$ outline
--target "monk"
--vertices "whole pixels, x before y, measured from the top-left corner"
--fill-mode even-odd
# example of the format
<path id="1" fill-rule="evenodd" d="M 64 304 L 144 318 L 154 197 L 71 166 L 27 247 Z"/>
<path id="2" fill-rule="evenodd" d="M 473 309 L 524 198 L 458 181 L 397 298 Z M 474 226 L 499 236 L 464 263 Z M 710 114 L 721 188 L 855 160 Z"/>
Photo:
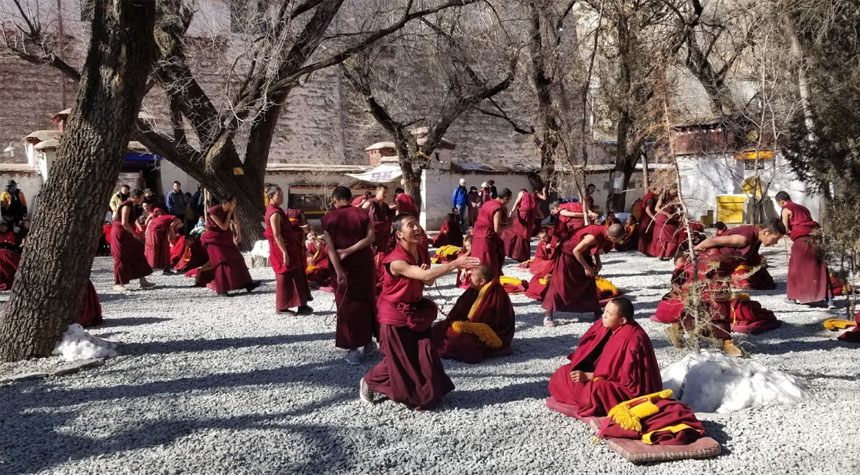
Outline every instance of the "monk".
<path id="1" fill-rule="evenodd" d="M 350 203 L 352 197 L 349 188 L 339 185 L 332 191 L 331 200 L 333 209 L 322 218 L 321 222 L 330 263 L 336 276 L 333 283 L 337 310 L 336 335 L 336 347 L 347 350 L 346 362 L 353 365 L 361 364 L 361 356 L 358 349 L 363 347 L 365 356 L 377 350 L 377 345 L 373 342 L 376 320 L 376 272 L 374 264 L 374 252 L 371 246 L 375 241 L 375 234 L 368 212 L 364 209 L 352 207 Z"/>
<path id="2" fill-rule="evenodd" d="M 270 264 L 276 276 L 276 310 L 278 314 L 294 313 L 298 315 L 310 314 L 313 310 L 307 304 L 312 298 L 305 274 L 306 262 L 303 250 L 303 242 L 304 232 L 299 225 L 298 220 L 294 223 L 281 208 L 284 202 L 284 193 L 278 185 L 270 185 L 266 192 L 268 200 L 265 217 L 266 228 L 264 234 L 269 243 L 270 255 Z"/>
<path id="3" fill-rule="evenodd" d="M 175 272 L 187 272 L 191 270 L 202 266 L 209 261 L 208 255 L 204 246 L 200 241 L 200 234 L 192 233 L 187 236 L 181 237 L 174 244 L 171 250 L 171 263 Z"/>
<path id="4" fill-rule="evenodd" d="M 494 279 L 502 276 L 502 268 L 505 255 L 501 235 L 502 231 L 508 226 L 506 219 L 507 215 L 506 206 L 510 201 L 512 194 L 509 189 L 505 188 L 500 191 L 496 197 L 491 199 L 482 205 L 478 218 L 473 228 L 473 237 L 471 254 L 478 259 L 491 270 Z"/>
<path id="5" fill-rule="evenodd" d="M 781 220 L 792 241 L 791 253 L 789 259 L 789 264 L 787 286 L 787 298 L 802 304 L 807 304 L 825 301 L 832 297 L 829 291 L 829 282 L 826 264 L 819 256 L 812 236 L 819 228 L 819 224 L 813 220 L 808 208 L 793 202 L 787 192 L 781 191 L 776 194 L 776 202 L 781 208 Z"/>
<path id="6" fill-rule="evenodd" d="M 731 326 L 730 276 L 740 263 L 753 256 L 757 256 L 760 246 L 773 246 L 785 235 L 785 229 L 779 219 L 773 218 L 760 227 L 753 225 L 740 226 L 729 230 L 721 236 L 709 237 L 694 247 L 695 251 L 699 254 L 697 274 L 709 280 L 709 289 L 703 297 L 710 306 L 711 322 L 710 334 L 723 342 L 723 350 L 728 356 L 739 357 L 744 353 L 733 343 L 730 333 Z M 672 334 L 677 334 L 680 330 L 677 324 L 668 330 Z M 683 324 L 689 327 L 693 324 L 687 315 Z"/>
<path id="7" fill-rule="evenodd" d="M 432 242 L 434 247 L 439 248 L 443 246 L 456 246 L 461 247 L 463 244 L 463 235 L 460 226 L 458 222 L 457 215 L 453 213 L 449 213 L 446 218 L 441 227 L 438 235 L 433 238 Z"/>
<path id="8" fill-rule="evenodd" d="M 511 211 L 512 227 L 502 234 L 505 255 L 519 262 L 523 262 L 529 259 L 531 254 L 530 242 L 535 232 L 535 228 L 543 217 L 538 203 L 546 198 L 544 190 L 533 193 L 529 193 L 526 189 L 520 189 Z"/>
<path id="9" fill-rule="evenodd" d="M 375 249 L 380 258 L 390 252 L 392 245 L 392 235 L 391 231 L 392 209 L 386 202 L 388 195 L 388 186 L 381 184 L 376 187 L 376 194 L 372 197 L 364 202 L 362 208 L 368 211 L 371 222 L 374 229 L 375 241 L 374 243 Z"/>
<path id="10" fill-rule="evenodd" d="M 373 197 L 373 193 L 369 191 L 365 191 L 362 195 L 357 196 L 351 200 L 351 206 L 362 208 L 365 203 Z"/>
<path id="11" fill-rule="evenodd" d="M 14 278 L 20 263 L 20 255 L 16 252 L 10 249 L 0 248 L 0 290 L 10 290 L 14 282 Z"/>
<path id="12" fill-rule="evenodd" d="M 183 219 L 172 215 L 163 214 L 149 220 L 146 230 L 145 249 L 145 254 L 148 264 L 154 269 L 162 269 L 165 275 L 172 275 L 170 257 L 170 246 L 178 241 L 178 232 L 184 225 Z"/>
<path id="13" fill-rule="evenodd" d="M 570 406 L 577 417 L 605 416 L 610 409 L 624 401 L 661 390 L 662 382 L 652 343 L 647 334 L 634 319 L 633 304 L 627 299 L 619 296 L 606 305 L 601 319 L 593 324 L 581 338 L 574 353 L 569 356 L 570 363 L 559 368 L 550 379 L 549 391 L 554 402 Z"/>
<path id="14" fill-rule="evenodd" d="M 649 251 L 649 254 L 662 260 L 667 260 L 674 257 L 679 243 L 679 236 L 680 220 L 678 216 L 679 211 L 677 191 L 673 188 L 664 193 L 657 203 L 653 226 L 654 229 Z"/>
<path id="15" fill-rule="evenodd" d="M 558 221 L 552 233 L 557 240 L 562 240 L 585 226 L 585 216 L 588 215 L 591 224 L 595 223 L 598 217 L 595 213 L 584 211 L 582 204 L 577 202 L 562 203 L 557 201 L 550 204 L 550 213 L 558 217 Z"/>
<path id="16" fill-rule="evenodd" d="M 638 249 L 641 254 L 649 255 L 654 233 L 654 225 L 653 221 L 656 214 L 657 193 L 650 191 L 641 200 L 639 208 L 639 215 L 640 227 Z"/>
<path id="17" fill-rule="evenodd" d="M 424 233 L 416 218 L 406 213 L 395 217 L 392 224 L 397 243 L 396 248 L 384 258 L 385 275 L 382 292 L 377 303 L 380 339 L 383 360 L 366 373 L 360 382 L 360 399 L 372 404 L 375 392 L 383 394 L 393 401 L 421 410 L 433 408 L 454 386 L 444 371 L 441 360 L 431 344 L 431 327 L 437 315 L 436 304 L 423 296 L 424 286 L 433 284 L 436 279 L 452 271 L 477 265 L 477 259 L 470 257 L 461 257 L 452 262 L 431 268 L 429 255 L 422 245 Z"/>
<path id="18" fill-rule="evenodd" d="M 630 215 L 625 222 L 624 227 L 625 232 L 624 235 L 619 243 L 615 245 L 615 249 L 620 252 L 624 252 L 638 249 L 639 237 L 639 230 L 637 225 L 636 218 Z"/>
<path id="19" fill-rule="evenodd" d="M 152 288 L 156 285 L 147 281 L 145 277 L 153 272 L 144 253 L 144 239 L 135 232 L 135 207 L 140 205 L 143 201 L 143 192 L 137 188 L 131 192 L 130 198 L 121 203 L 117 209 L 111 229 L 110 249 L 114 260 L 114 290 L 121 291 L 128 291 L 126 285 L 133 279 L 139 279 L 140 289 Z"/>
<path id="20" fill-rule="evenodd" d="M 432 335 L 434 347 L 442 358 L 452 359 L 469 363 L 478 363 L 487 358 L 510 355 L 512 351 L 510 347 L 514 335 L 515 323 L 513 306 L 507 293 L 499 281 L 491 278 L 490 269 L 482 264 L 473 269 L 470 279 L 471 286 L 457 301 L 445 320 L 434 325 Z"/>
<path id="21" fill-rule="evenodd" d="M 458 288 L 468 289 L 471 285 L 471 279 L 470 281 L 471 270 L 467 269 L 458 270 L 457 283 Z M 462 250 L 458 253 L 458 257 L 463 256 L 472 256 L 472 234 L 470 233 L 464 236 L 463 245 Z"/>
<path id="22" fill-rule="evenodd" d="M 211 284 L 218 295 L 227 296 L 229 291 L 244 288 L 247 292 L 251 292 L 260 285 L 260 282 L 252 280 L 244 259 L 237 246 L 241 239 L 241 230 L 235 216 L 236 202 L 236 197 L 231 195 L 225 198 L 221 204 L 209 208 L 205 234 L 200 238 L 207 252 L 213 273 L 213 279 Z"/>
<path id="23" fill-rule="evenodd" d="M 420 217 L 419 211 L 414 199 L 401 188 L 397 188 L 395 191 L 395 201 L 397 204 L 398 213 L 407 213 L 417 217 Z"/>
<path id="24" fill-rule="evenodd" d="M 312 229 L 308 232 L 307 253 L 307 262 L 306 273 L 309 284 L 321 287 L 326 287 L 330 286 L 331 269 L 327 247 L 324 240 L 317 234 L 316 230 Z"/>
<path id="25" fill-rule="evenodd" d="M 724 222 L 718 221 L 717 221 L 714 226 L 715 230 L 715 236 L 722 236 L 728 229 Z"/>
<path id="26" fill-rule="evenodd" d="M 597 317 L 600 309 L 595 279 L 601 268 L 600 254 L 611 250 L 612 244 L 620 241 L 624 234 L 624 227 L 618 223 L 607 228 L 601 225 L 589 225 L 579 230 L 571 237 L 561 242 L 555 252 L 552 276 L 542 307 L 546 310 L 544 325 L 550 327 L 555 326 L 552 313 L 557 312 L 594 313 Z"/>
<path id="27" fill-rule="evenodd" d="M 537 235 L 538 243 L 534 258 L 530 261 L 528 266 L 529 272 L 533 275 L 542 277 L 551 271 L 553 263 L 552 258 L 552 235 L 549 228 L 543 226 Z"/>

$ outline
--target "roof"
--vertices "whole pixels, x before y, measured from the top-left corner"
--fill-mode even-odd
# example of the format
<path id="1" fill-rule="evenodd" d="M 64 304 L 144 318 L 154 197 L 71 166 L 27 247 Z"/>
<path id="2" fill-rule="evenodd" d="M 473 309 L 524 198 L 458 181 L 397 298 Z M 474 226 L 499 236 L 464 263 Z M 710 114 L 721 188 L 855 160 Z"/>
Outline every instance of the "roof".
<path id="1" fill-rule="evenodd" d="M 364 149 L 366 152 L 388 148 L 396 150 L 395 142 L 378 142 L 371 145 Z"/>
<path id="2" fill-rule="evenodd" d="M 55 138 L 54 139 L 50 139 L 37 143 L 34 148 L 37 150 L 56 149 L 59 145 L 59 140 Z"/>
<path id="3" fill-rule="evenodd" d="M 0 163 L 0 171 L 7 173 L 28 174 L 37 175 L 41 172 L 31 166 L 27 163 Z"/>
<path id="4" fill-rule="evenodd" d="M 349 165 L 321 164 L 282 163 L 268 163 L 266 169 L 267 172 L 298 172 L 321 173 L 361 173 L 370 167 L 365 166 Z"/>
<path id="5" fill-rule="evenodd" d="M 47 130 L 41 130 L 35 131 L 26 136 L 23 141 L 34 145 L 47 140 L 59 138 L 62 134 L 61 130 L 52 129 Z"/>

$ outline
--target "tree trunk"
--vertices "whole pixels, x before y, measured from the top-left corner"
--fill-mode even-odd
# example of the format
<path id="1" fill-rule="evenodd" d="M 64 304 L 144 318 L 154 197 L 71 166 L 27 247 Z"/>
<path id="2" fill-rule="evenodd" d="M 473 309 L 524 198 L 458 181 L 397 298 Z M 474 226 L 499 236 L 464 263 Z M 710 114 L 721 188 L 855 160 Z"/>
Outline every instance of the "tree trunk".
<path id="1" fill-rule="evenodd" d="M 95 0 L 93 4 L 91 41 L 75 103 L 48 180 L 42 188 L 32 228 L 12 290 L 12 295 L 0 322 L 0 360 L 9 361 L 48 356 L 69 325 L 79 319 L 85 286 L 90 273 L 106 205 L 118 176 L 123 156 L 142 102 L 155 51 L 153 28 L 155 13 L 154 2 Z"/>

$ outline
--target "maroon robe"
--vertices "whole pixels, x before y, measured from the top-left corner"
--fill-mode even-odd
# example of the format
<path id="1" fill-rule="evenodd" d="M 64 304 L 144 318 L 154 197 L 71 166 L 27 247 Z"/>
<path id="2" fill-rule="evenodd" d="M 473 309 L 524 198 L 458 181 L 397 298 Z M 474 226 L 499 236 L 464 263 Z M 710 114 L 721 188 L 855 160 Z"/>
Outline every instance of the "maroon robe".
<path id="1" fill-rule="evenodd" d="M 414 199 L 409 195 L 405 193 L 401 193 L 395 198 L 399 206 L 399 214 L 407 213 L 419 219 L 419 211 Z"/>
<path id="2" fill-rule="evenodd" d="M 665 259 L 674 257 L 679 243 L 679 231 L 680 223 L 675 214 L 676 210 L 676 206 L 667 206 L 662 210 L 671 216 L 659 212 L 655 217 L 653 225 L 653 235 L 650 245 L 649 254 L 652 256 Z"/>
<path id="3" fill-rule="evenodd" d="M 642 427 L 640 431 L 622 429 L 613 418 L 605 418 L 598 432 L 598 438 L 621 438 L 640 439 L 646 434 L 653 432 L 649 438 L 653 445 L 688 445 L 704 436 L 705 429 L 703 425 L 697 418 L 689 406 L 675 399 L 661 399 L 654 403 L 659 411 L 655 414 L 641 418 L 640 422 Z M 661 430 L 684 424 L 689 427 L 675 432 L 668 430 Z"/>
<path id="4" fill-rule="evenodd" d="M 654 224 L 651 217 L 646 210 L 654 211 L 656 200 L 656 195 L 650 191 L 642 200 L 639 206 L 640 213 L 639 222 L 639 237 L 638 248 L 639 252 L 648 255 L 650 250 L 654 229 Z"/>
<path id="5" fill-rule="evenodd" d="M 620 252 L 624 252 L 638 249 L 639 237 L 638 225 L 634 224 L 635 225 L 625 225 L 625 234 L 621 243 L 614 244 L 614 248 Z"/>
<path id="6" fill-rule="evenodd" d="M 514 218 L 512 227 L 502 234 L 505 255 L 519 262 L 525 261 L 529 259 L 531 254 L 530 242 L 536 226 L 536 218 L 539 211 L 537 197 L 532 193 L 524 193 Z"/>
<path id="7" fill-rule="evenodd" d="M 552 312 L 574 312 L 579 313 L 596 312 L 600 307 L 595 279 L 586 276 L 585 270 L 573 254 L 573 250 L 585 236 L 590 235 L 594 236 L 596 240 L 594 248 L 604 252 L 611 247 L 611 242 L 607 236 L 605 227 L 600 225 L 589 225 L 579 230 L 569 239 L 560 243 L 554 254 L 554 264 L 547 292 L 542 304 L 543 308 Z M 592 260 L 591 252 L 586 252 L 586 259 Z"/>
<path id="8" fill-rule="evenodd" d="M 357 349 L 371 342 L 373 338 L 376 322 L 376 272 L 374 262 L 374 252 L 369 245 L 340 261 L 347 282 L 345 287 L 338 285 L 336 276 L 332 275 L 337 311 L 336 336 L 336 346 L 345 349 Z M 345 206 L 331 211 L 321 219 L 322 229 L 329 234 L 336 250 L 348 248 L 366 237 L 371 222 L 366 210 L 349 206 Z"/>
<path id="9" fill-rule="evenodd" d="M 20 255 L 12 250 L 0 248 L 0 290 L 7 290 L 11 289 L 14 279 L 16 273 L 20 263 Z"/>
<path id="10" fill-rule="evenodd" d="M 270 251 L 270 264 L 276 276 L 276 310 L 281 311 L 306 305 L 308 301 L 312 299 L 305 275 L 306 261 L 304 255 L 302 241 L 304 232 L 297 224 L 290 220 L 284 211 L 270 202 L 266 209 L 265 218 L 266 227 L 264 234 L 269 243 Z M 284 266 L 284 256 L 275 238 L 276 233 L 280 234 L 286 248 L 289 261 L 289 266 Z M 273 229 L 271 225 L 271 217 L 276 214 L 281 216 L 280 229 Z"/>
<path id="11" fill-rule="evenodd" d="M 451 245 L 461 247 L 463 246 L 463 236 L 459 224 L 449 221 L 445 221 L 441 226 L 439 234 L 433 238 L 432 243 L 434 247 L 438 248 L 447 245 Z"/>
<path id="12" fill-rule="evenodd" d="M 394 244 L 392 230 L 392 211 L 386 203 L 380 201 L 374 197 L 368 200 L 370 204 L 368 211 L 371 223 L 374 229 L 375 243 L 377 253 L 385 255 L 392 249 Z"/>
<path id="13" fill-rule="evenodd" d="M 646 332 L 635 321 L 631 320 L 611 333 L 600 320 L 592 325 L 581 338 L 575 351 L 569 357 L 571 363 L 563 366 L 554 373 L 549 382 L 549 392 L 556 402 L 576 407 L 576 414 L 580 417 L 605 416 L 610 409 L 621 402 L 662 390 L 662 380 L 651 341 Z M 595 373 L 591 381 L 574 383 L 570 375 L 573 370 Z"/>
<path id="14" fill-rule="evenodd" d="M 838 338 L 839 340 L 848 342 L 853 343 L 860 343 L 860 312 L 859 310 L 855 317 L 856 326 L 850 330 L 843 332 Z"/>
<path id="15" fill-rule="evenodd" d="M 169 263 L 171 267 L 175 267 L 182 259 L 184 255 L 185 251 L 186 243 L 186 239 L 184 235 L 179 235 L 174 243 L 170 245 Z"/>
<path id="16" fill-rule="evenodd" d="M 788 298 L 795 300 L 799 303 L 811 303 L 825 300 L 829 297 L 828 288 L 829 281 L 827 268 L 825 263 L 820 257 L 814 244 L 814 240 L 810 235 L 819 228 L 818 223 L 813 220 L 809 211 L 806 207 L 793 202 L 788 202 L 785 207 L 791 211 L 790 224 L 790 237 L 792 241 L 786 291 Z"/>
<path id="17" fill-rule="evenodd" d="M 160 214 L 160 215 L 151 219 L 146 229 L 145 250 L 145 254 L 148 264 L 153 268 L 166 269 L 170 267 L 170 258 L 171 256 L 169 238 L 169 228 L 176 216 Z"/>
<path id="18" fill-rule="evenodd" d="M 308 243 L 307 248 L 309 256 L 308 267 L 306 270 L 306 274 L 308 281 L 320 286 L 329 286 L 331 275 L 330 262 L 326 245 L 324 242 L 318 246 L 313 243 Z"/>
<path id="19" fill-rule="evenodd" d="M 175 271 L 182 272 L 186 272 L 190 270 L 205 265 L 209 260 L 208 255 L 205 248 L 198 237 L 195 239 L 182 237 L 181 256 L 173 266 Z M 174 244 L 174 248 L 180 247 L 180 240 Z"/>
<path id="20" fill-rule="evenodd" d="M 536 251 L 535 256 L 529 265 L 529 272 L 536 276 L 544 276 L 552 270 L 553 262 L 550 251 L 547 248 L 548 243 L 542 239 L 538 244 Z"/>
<path id="21" fill-rule="evenodd" d="M 103 322 L 102 311 L 99 298 L 91 280 L 88 279 L 83 298 L 82 312 L 78 322 L 82 327 L 88 327 L 98 325 Z"/>
<path id="22" fill-rule="evenodd" d="M 218 294 L 224 294 L 231 290 L 244 288 L 250 284 L 252 280 L 244 259 L 233 239 L 233 233 L 231 229 L 223 230 L 212 220 L 212 216 L 218 217 L 222 222 L 226 220 L 227 214 L 219 204 L 209 209 L 205 233 L 200 237 L 209 257 L 209 262 L 213 269 L 212 285 Z"/>
<path id="23" fill-rule="evenodd" d="M 504 259 L 504 250 L 501 238 L 494 228 L 494 217 L 496 213 L 501 213 L 504 220 L 504 211 L 505 207 L 497 199 L 491 199 L 482 205 L 478 218 L 475 223 L 473 230 L 473 236 L 471 256 L 479 259 L 482 265 L 487 266 L 493 274 L 491 278 L 495 279 L 502 275 L 502 267 Z"/>
<path id="24" fill-rule="evenodd" d="M 442 358 L 452 359 L 469 363 L 478 363 L 487 358 L 497 357 L 511 354 L 510 346 L 514 335 L 515 325 L 514 309 L 507 292 L 498 280 L 494 280 L 486 290 L 471 320 L 474 323 L 484 323 L 492 329 L 501 341 L 501 347 L 493 348 L 483 342 L 475 334 L 455 331 L 452 327 L 452 323 L 458 321 L 468 321 L 469 313 L 479 294 L 479 290 L 469 288 L 457 301 L 445 320 L 434 325 L 432 335 L 434 347 Z"/>
<path id="25" fill-rule="evenodd" d="M 118 208 L 111 226 L 110 250 L 114 260 L 114 283 L 124 285 L 135 279 L 142 278 L 152 273 L 152 268 L 148 263 L 145 254 L 144 244 L 137 240 L 137 238 L 123 228 L 121 220 L 123 207 L 130 207 L 131 212 L 130 216 L 134 218 L 134 202 L 129 199 L 120 204 Z"/>
<path id="26" fill-rule="evenodd" d="M 424 284 L 420 281 L 392 275 L 389 268 L 390 263 L 401 260 L 413 265 L 430 264 L 429 254 L 420 248 L 417 260 L 399 244 L 383 261 L 386 271 L 381 294 L 378 301 L 378 316 L 380 327 L 380 348 L 384 359 L 365 374 L 364 379 L 371 390 L 385 395 L 390 399 L 418 409 L 431 409 L 449 392 L 454 389 L 454 385 L 445 373 L 441 360 L 432 345 L 431 326 L 436 317 L 437 309 L 433 302 L 423 297 Z"/>
<path id="27" fill-rule="evenodd" d="M 755 334 L 762 333 L 776 328 L 781 325 L 781 321 L 777 319 L 772 311 L 763 308 L 760 303 L 747 299 L 733 299 L 730 305 L 732 322 L 731 329 L 733 332 Z"/>

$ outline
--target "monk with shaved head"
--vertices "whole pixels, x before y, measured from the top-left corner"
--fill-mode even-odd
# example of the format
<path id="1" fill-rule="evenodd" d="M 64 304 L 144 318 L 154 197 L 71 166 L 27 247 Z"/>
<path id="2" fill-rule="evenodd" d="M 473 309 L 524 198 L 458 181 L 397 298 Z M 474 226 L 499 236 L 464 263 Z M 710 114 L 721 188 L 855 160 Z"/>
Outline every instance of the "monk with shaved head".
<path id="1" fill-rule="evenodd" d="M 514 310 L 509 297 L 497 278 L 493 278 L 492 271 L 486 265 L 480 265 L 471 272 L 470 286 L 457 301 L 446 320 L 435 324 L 433 328 L 433 344 L 442 358 L 457 360 L 470 363 L 477 363 L 486 358 L 501 356 L 510 354 L 515 325 Z"/>

